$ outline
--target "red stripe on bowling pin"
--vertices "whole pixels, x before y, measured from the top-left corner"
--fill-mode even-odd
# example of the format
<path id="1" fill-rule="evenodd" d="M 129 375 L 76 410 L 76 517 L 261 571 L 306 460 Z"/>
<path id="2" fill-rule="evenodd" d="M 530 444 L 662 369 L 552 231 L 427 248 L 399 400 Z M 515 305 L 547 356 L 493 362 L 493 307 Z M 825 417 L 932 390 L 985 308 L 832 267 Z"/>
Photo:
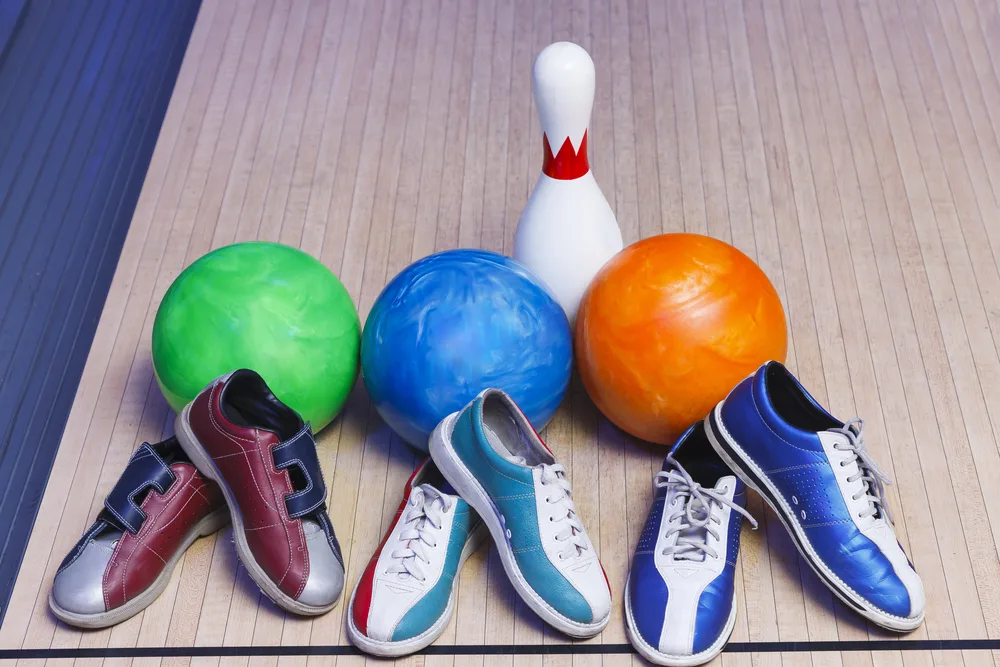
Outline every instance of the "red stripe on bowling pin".
<path id="1" fill-rule="evenodd" d="M 587 131 L 584 131 L 579 150 L 575 150 L 568 136 L 554 156 L 549 138 L 543 134 L 543 147 L 544 153 L 542 170 L 544 174 L 554 179 L 565 180 L 571 180 L 580 178 L 590 171 L 587 152 Z"/>

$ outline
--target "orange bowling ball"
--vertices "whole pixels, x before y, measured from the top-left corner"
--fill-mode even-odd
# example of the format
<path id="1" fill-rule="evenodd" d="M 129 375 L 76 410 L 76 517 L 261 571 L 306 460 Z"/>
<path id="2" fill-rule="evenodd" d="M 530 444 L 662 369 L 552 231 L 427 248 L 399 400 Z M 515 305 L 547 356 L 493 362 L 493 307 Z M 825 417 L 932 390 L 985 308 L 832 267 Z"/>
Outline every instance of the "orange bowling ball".
<path id="1" fill-rule="evenodd" d="M 671 445 L 684 430 L 707 414 L 735 385 L 767 360 L 784 361 L 787 349 L 787 331 L 784 311 L 776 290 L 762 270 L 748 256 L 726 243 L 707 236 L 677 233 L 650 237 L 626 248 L 608 262 L 596 276 L 581 303 L 575 330 L 575 350 L 582 381 L 595 404 L 618 427 L 640 438 L 660 444 Z"/>

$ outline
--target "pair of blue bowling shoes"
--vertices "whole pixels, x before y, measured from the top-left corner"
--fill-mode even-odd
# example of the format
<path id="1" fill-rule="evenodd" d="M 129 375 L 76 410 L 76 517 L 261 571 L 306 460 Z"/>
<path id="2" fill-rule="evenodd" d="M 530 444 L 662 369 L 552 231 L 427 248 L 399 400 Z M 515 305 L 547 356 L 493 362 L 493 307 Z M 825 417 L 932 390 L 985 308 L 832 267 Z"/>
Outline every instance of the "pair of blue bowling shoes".
<path id="1" fill-rule="evenodd" d="M 712 659 L 723 649 L 735 626 L 734 578 L 743 516 L 755 523 L 745 509 L 745 484 L 757 491 L 781 519 L 799 551 L 819 577 L 846 605 L 879 626 L 902 632 L 916 629 L 923 621 L 925 601 L 922 583 L 896 538 L 884 495 L 885 476 L 866 450 L 861 420 L 842 422 L 829 414 L 779 362 L 768 362 L 734 388 L 708 417 L 688 430 L 669 451 L 662 470 L 654 476 L 655 496 L 633 559 L 625 594 L 626 620 L 630 638 L 638 652 L 655 664 L 674 666 L 699 665 Z"/>

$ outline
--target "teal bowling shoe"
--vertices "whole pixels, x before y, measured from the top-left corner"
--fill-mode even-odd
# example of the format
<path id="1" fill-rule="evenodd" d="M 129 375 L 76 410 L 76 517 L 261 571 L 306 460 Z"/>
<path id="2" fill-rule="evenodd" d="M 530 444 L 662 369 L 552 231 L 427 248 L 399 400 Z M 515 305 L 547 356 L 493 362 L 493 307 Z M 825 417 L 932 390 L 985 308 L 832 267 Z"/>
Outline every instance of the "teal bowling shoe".
<path id="1" fill-rule="evenodd" d="M 496 388 L 483 391 L 465 409 L 442 420 L 430 438 L 430 454 L 444 477 L 483 519 L 495 542 L 507 574 L 518 593 L 542 619 L 565 634 L 575 637 L 590 637 L 600 632 L 609 623 L 611 595 L 606 575 L 573 503 L 571 486 L 565 471 L 510 397 Z"/>
<path id="2" fill-rule="evenodd" d="M 431 459 L 426 459 L 413 473 L 405 485 L 401 503 L 389 528 L 360 578 L 351 599 L 347 621 L 347 630 L 352 643 L 364 652 L 381 657 L 400 657 L 419 651 L 433 643 L 445 630 L 454 612 L 457 599 L 456 581 L 464 563 L 486 539 L 487 533 L 480 519 L 443 479 Z"/>

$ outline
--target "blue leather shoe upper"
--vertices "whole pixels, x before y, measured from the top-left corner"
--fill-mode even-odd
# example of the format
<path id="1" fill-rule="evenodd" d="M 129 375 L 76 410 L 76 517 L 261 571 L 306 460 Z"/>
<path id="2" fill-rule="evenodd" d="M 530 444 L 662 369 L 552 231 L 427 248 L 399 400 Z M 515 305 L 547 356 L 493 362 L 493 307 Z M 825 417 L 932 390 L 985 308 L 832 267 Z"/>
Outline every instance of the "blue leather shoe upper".
<path id="1" fill-rule="evenodd" d="M 743 516 L 733 511 L 729 519 L 728 546 L 725 566 L 721 574 L 705 588 L 699 601 L 697 618 L 692 651 L 698 653 L 705 650 L 717 640 L 732 610 L 735 588 L 735 569 L 739 551 L 741 530 L 743 523 Z M 746 494 L 743 482 L 737 481 L 737 490 L 733 499 L 739 506 L 745 506 Z"/>
<path id="2" fill-rule="evenodd" d="M 732 438 L 759 469 L 758 474 L 768 479 L 795 514 L 789 518 L 801 527 L 819 558 L 848 586 L 873 605 L 889 614 L 906 618 L 911 614 L 911 603 L 907 589 L 880 548 L 860 531 L 846 504 L 831 464 L 823 448 L 818 432 L 844 427 L 843 423 L 833 417 L 779 364 L 773 361 L 739 384 L 724 401 L 720 415 L 722 424 Z"/>
<path id="3" fill-rule="evenodd" d="M 658 653 L 676 656 L 693 655 L 707 650 L 719 641 L 725 631 L 733 608 L 735 571 L 743 516 L 734 510 L 729 512 L 724 553 L 718 553 L 724 562 L 715 561 L 706 553 L 703 561 L 673 560 L 660 552 L 670 547 L 671 541 L 665 537 L 670 515 L 682 511 L 668 491 L 670 486 L 658 481 L 652 503 L 634 554 L 629 575 L 629 606 L 633 629 L 649 647 Z M 699 423 L 687 431 L 674 446 L 663 466 L 664 474 L 675 468 L 670 457 L 679 462 L 699 485 L 711 490 L 724 477 L 731 477 L 732 501 L 741 507 L 745 505 L 745 487 L 725 466 L 712 449 L 706 438 L 703 425 Z M 665 632 L 667 624 L 688 626 L 686 646 L 677 647 Z M 673 594 L 679 597 L 671 611 L 667 608 Z"/>
<path id="4" fill-rule="evenodd" d="M 657 490 L 637 545 L 629 575 L 629 599 L 636 627 L 646 642 L 655 648 L 658 644 L 664 621 L 664 612 L 668 599 L 669 593 L 666 583 L 657 570 L 654 558 L 663 514 L 666 491 L 665 487 Z"/>

